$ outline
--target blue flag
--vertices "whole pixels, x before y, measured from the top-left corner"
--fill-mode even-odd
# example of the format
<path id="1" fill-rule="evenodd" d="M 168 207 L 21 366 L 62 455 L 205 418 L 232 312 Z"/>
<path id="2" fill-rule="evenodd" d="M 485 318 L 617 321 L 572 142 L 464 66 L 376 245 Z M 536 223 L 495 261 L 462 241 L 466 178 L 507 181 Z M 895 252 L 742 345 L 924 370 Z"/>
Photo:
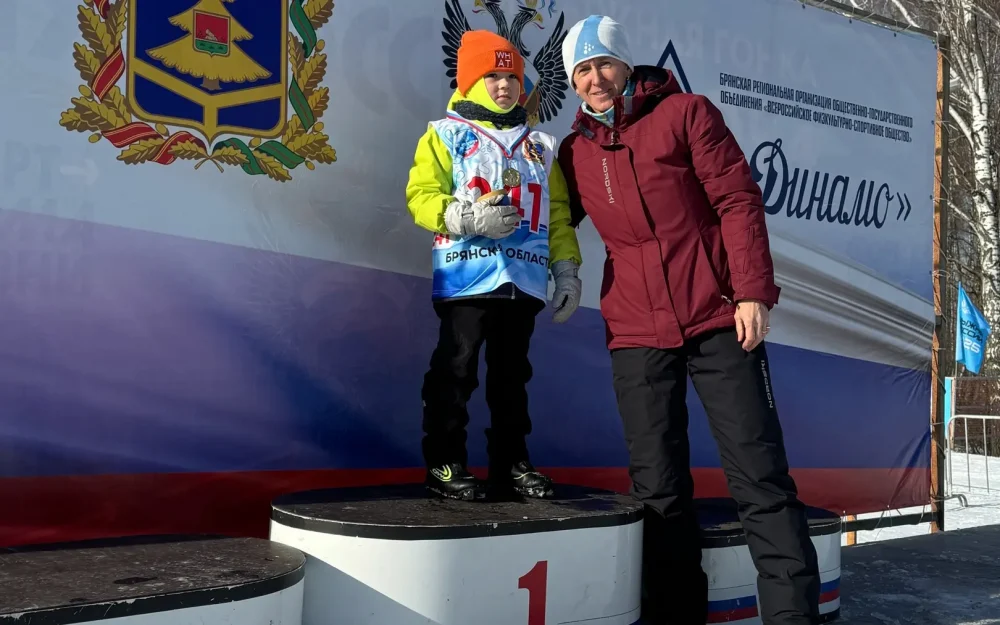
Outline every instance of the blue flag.
<path id="1" fill-rule="evenodd" d="M 956 347 L 955 357 L 957 362 L 963 364 L 967 370 L 975 374 L 979 373 L 984 356 L 987 340 L 991 332 L 990 324 L 973 303 L 960 283 L 958 289 L 958 305 Z"/>

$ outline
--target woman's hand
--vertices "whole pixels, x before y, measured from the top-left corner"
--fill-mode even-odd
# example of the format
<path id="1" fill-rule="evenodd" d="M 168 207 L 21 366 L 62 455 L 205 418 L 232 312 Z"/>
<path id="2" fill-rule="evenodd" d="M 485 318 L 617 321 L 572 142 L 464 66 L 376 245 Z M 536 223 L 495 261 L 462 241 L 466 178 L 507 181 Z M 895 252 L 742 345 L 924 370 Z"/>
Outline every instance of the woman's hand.
<path id="1" fill-rule="evenodd" d="M 737 303 L 736 311 L 734 316 L 736 324 L 737 337 L 745 351 L 751 351 L 762 342 L 769 329 L 769 310 L 762 302 L 755 300 L 742 300 Z"/>

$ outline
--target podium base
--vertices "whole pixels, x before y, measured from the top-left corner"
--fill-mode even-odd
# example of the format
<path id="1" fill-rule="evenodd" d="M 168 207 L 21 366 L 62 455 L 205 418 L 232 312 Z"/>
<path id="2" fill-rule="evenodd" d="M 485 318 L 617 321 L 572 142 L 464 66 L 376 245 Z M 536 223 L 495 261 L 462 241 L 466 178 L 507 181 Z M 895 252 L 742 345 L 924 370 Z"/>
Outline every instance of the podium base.
<path id="1" fill-rule="evenodd" d="M 628 497 L 611 492 L 557 484 L 555 499 L 494 502 L 463 502 L 432 497 L 421 484 L 337 489 L 300 493 L 278 499 L 272 505 L 271 539 L 307 553 L 303 625 L 468 625 L 543 625 L 547 623 L 586 623 L 590 625 L 634 625 L 639 619 L 642 534 L 642 506 Z"/>
<path id="2" fill-rule="evenodd" d="M 708 623 L 735 623 L 741 625 L 761 625 L 757 592 L 757 572 L 750 555 L 743 529 L 738 517 L 736 501 L 726 498 L 696 500 L 696 506 L 703 535 L 702 544 L 702 566 L 709 578 L 709 610 Z M 817 552 L 821 583 L 820 608 L 822 623 L 831 622 L 839 618 L 840 612 L 841 545 L 841 519 L 836 513 L 808 506 L 807 511 L 811 539 Z"/>
<path id="3" fill-rule="evenodd" d="M 305 557 L 301 552 L 266 540 L 176 536 L 172 537 L 144 537 L 59 544 L 6 549 L 0 556 L 0 625 L 48 625 L 113 623 L 117 625 L 251 625 L 300 625 Z"/>

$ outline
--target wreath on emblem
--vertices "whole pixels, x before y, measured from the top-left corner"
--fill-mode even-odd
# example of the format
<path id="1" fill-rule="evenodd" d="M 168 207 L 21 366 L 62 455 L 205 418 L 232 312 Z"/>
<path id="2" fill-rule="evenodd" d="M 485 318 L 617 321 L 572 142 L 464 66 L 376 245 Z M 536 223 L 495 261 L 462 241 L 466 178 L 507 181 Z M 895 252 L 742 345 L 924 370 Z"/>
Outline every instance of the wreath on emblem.
<path id="1" fill-rule="evenodd" d="M 155 163 L 167 165 L 178 159 L 196 161 L 195 170 L 210 161 L 222 172 L 224 166 L 239 166 L 250 175 L 264 175 L 281 182 L 291 180 L 290 170 L 302 165 L 311 170 L 315 168 L 313 161 L 328 164 L 336 162 L 336 153 L 319 119 L 329 106 L 329 88 L 320 86 L 328 67 L 324 41 L 317 38 L 317 29 L 328 22 L 333 12 L 334 0 L 291 0 L 289 15 L 294 31 L 289 30 L 287 43 L 290 68 L 289 104 L 295 112 L 287 122 L 280 141 L 252 138 L 249 143 L 234 137 L 217 143 L 210 151 L 203 140 L 184 130 L 171 133 L 165 125 L 158 123 L 153 126 L 134 119 L 118 83 L 124 74 L 125 58 L 122 43 L 127 21 L 129 0 L 86 0 L 78 8 L 79 27 L 86 44 L 75 42 L 73 57 L 84 84 L 79 87 L 80 96 L 71 99 L 73 106 L 61 114 L 60 124 L 71 131 L 92 133 L 88 140 L 94 144 L 104 138 L 121 150 L 117 159 L 127 164 Z"/>

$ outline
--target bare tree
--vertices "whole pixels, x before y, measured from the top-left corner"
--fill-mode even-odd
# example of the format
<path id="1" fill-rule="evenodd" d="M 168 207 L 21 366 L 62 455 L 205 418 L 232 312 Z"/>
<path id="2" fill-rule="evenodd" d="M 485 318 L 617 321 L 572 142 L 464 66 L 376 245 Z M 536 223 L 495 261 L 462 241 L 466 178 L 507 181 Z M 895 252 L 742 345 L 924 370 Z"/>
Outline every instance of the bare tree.
<path id="1" fill-rule="evenodd" d="M 914 27 L 941 32 L 950 38 L 951 94 L 949 128 L 949 206 L 952 219 L 948 228 L 950 235 L 943 251 L 949 263 L 947 282 L 953 296 L 959 280 L 981 308 L 995 330 L 989 342 L 982 372 L 995 375 L 1000 373 L 1000 222 L 998 212 L 1000 149 L 1000 120 L 997 115 L 1000 109 L 1000 2 L 996 0 L 848 0 L 852 8 L 890 18 Z"/>

